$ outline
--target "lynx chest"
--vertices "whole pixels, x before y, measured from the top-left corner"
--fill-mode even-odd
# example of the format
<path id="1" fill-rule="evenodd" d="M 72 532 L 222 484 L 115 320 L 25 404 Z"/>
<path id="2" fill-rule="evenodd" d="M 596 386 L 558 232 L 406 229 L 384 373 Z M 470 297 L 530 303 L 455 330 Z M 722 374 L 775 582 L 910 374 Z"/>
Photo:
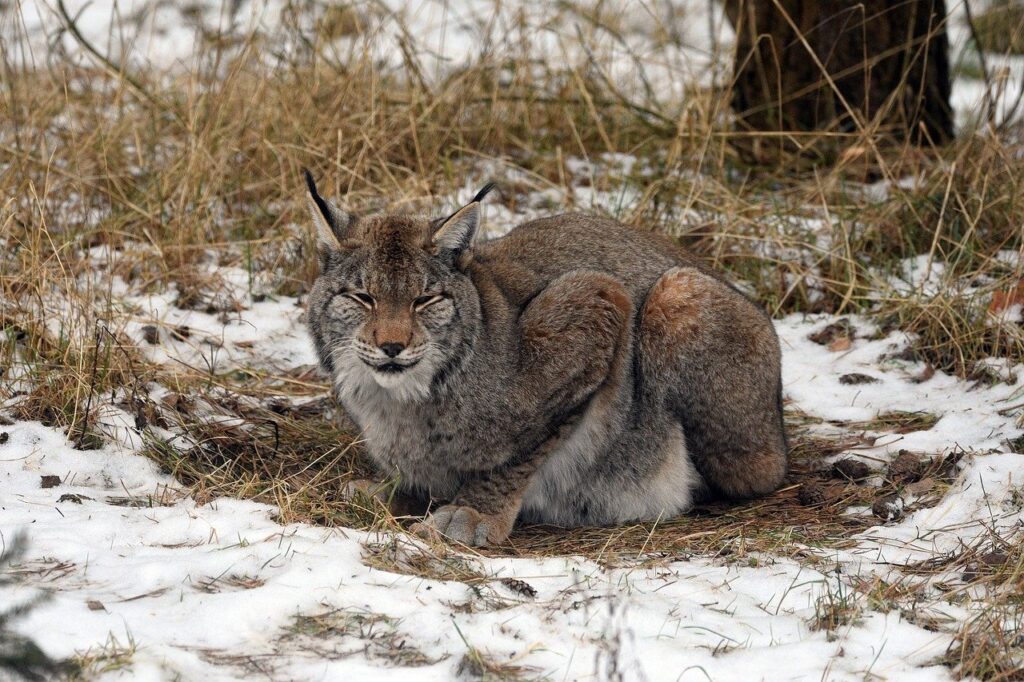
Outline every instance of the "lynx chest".
<path id="1" fill-rule="evenodd" d="M 454 435 L 443 425 L 439 425 L 428 406 L 393 401 L 370 390 L 363 395 L 341 399 L 345 409 L 361 428 L 367 451 L 385 476 L 398 475 L 405 487 L 428 490 L 433 497 L 446 498 L 453 496 L 461 480 L 453 460 L 451 446 Z"/>

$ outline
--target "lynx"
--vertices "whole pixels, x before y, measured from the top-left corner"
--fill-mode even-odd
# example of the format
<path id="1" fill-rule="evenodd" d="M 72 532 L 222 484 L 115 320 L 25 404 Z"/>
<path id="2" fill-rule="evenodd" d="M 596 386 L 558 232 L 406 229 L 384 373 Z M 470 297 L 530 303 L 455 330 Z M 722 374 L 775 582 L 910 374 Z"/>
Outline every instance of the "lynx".
<path id="1" fill-rule="evenodd" d="M 567 526 L 672 518 L 707 497 L 746 498 L 774 491 L 787 471 L 787 447 L 783 429 L 779 342 L 767 314 L 735 288 L 666 239 L 593 214 L 565 214 L 526 222 L 499 239 L 477 243 L 482 203 L 492 184 L 452 215 L 439 219 L 397 214 L 355 216 L 321 198 L 307 170 L 310 209 L 317 231 L 320 273 L 308 297 L 308 327 L 322 366 L 331 375 L 338 400 L 363 432 L 368 453 L 382 476 L 392 478 L 407 499 L 439 503 L 417 528 L 473 547 L 506 541 L 517 519 Z"/>

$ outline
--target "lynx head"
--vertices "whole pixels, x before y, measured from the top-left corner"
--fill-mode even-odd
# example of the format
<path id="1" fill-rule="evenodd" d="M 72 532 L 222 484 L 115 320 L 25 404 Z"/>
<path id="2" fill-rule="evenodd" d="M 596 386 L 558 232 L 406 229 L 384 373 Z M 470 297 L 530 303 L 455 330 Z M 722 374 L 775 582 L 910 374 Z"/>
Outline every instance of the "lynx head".
<path id="1" fill-rule="evenodd" d="M 481 322 L 478 293 L 465 271 L 471 258 L 470 249 L 480 221 L 480 201 L 494 186 L 488 183 L 471 202 L 447 218 L 433 219 L 417 216 L 390 214 L 359 217 L 338 209 L 318 194 L 311 175 L 306 171 L 310 209 L 317 233 L 320 273 L 310 293 L 307 322 L 323 368 L 332 373 L 340 396 L 358 400 L 383 389 L 391 398 L 404 402 L 427 399 L 438 376 L 450 372 L 471 349 Z"/>

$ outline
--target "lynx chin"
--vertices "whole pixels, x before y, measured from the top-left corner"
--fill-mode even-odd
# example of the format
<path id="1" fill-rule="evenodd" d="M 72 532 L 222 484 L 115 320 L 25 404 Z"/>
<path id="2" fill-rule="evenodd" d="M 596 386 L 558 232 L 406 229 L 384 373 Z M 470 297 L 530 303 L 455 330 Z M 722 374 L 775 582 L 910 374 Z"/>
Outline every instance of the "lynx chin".
<path id="1" fill-rule="evenodd" d="M 363 431 L 369 455 L 383 478 L 397 482 L 394 507 L 437 505 L 416 529 L 475 546 L 504 542 L 518 519 L 571 526 L 669 518 L 689 510 L 695 501 L 709 497 L 746 498 L 774 491 L 787 471 L 787 451 L 782 418 L 779 342 L 768 316 L 739 291 L 665 239 L 595 215 L 567 214 L 526 222 L 495 241 L 475 243 L 487 184 L 470 203 L 444 219 L 398 214 L 355 216 L 322 199 L 307 171 L 310 208 L 317 232 L 320 272 L 308 299 L 308 327 L 323 367 L 331 374 L 339 402 Z M 360 480 L 347 491 L 382 495 L 380 484 Z"/>

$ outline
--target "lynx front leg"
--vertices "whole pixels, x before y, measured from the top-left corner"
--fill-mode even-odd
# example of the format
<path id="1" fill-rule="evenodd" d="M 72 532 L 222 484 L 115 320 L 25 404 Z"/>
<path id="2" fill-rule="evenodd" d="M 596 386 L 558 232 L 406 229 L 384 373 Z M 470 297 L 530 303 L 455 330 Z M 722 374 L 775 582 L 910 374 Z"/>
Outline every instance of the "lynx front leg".
<path id="1" fill-rule="evenodd" d="M 529 457 L 523 461 L 486 472 L 464 484 L 451 504 L 440 507 L 422 522 L 413 526 L 413 531 L 422 537 L 428 537 L 436 533 L 467 546 L 482 546 L 500 544 L 508 538 L 519 512 L 524 494 L 533 475 L 551 452 L 555 451 L 577 424 L 578 419 L 574 418 L 562 424 L 557 433 Z"/>
<path id="2" fill-rule="evenodd" d="M 615 397 L 623 383 L 629 355 L 632 302 L 625 288 L 616 279 L 597 272 L 574 271 L 555 280 L 531 302 L 520 318 L 520 363 L 517 385 L 512 388 L 513 404 L 523 406 L 523 413 L 515 416 L 520 429 L 510 443 L 503 444 L 512 455 L 511 460 L 465 483 L 452 504 L 439 508 L 421 526 L 473 547 L 503 542 L 512 530 L 531 478 L 547 458 L 571 432 L 585 406 L 597 404 L 612 418 Z"/>
<path id="3" fill-rule="evenodd" d="M 456 542 L 469 546 L 482 546 L 499 544 L 505 541 L 511 532 L 518 514 L 522 498 L 530 477 L 537 469 L 542 458 L 538 457 L 514 466 L 506 467 L 489 472 L 465 484 L 454 501 L 441 507 L 432 513 L 421 523 L 414 525 L 413 531 L 426 538 L 436 532 Z"/>

